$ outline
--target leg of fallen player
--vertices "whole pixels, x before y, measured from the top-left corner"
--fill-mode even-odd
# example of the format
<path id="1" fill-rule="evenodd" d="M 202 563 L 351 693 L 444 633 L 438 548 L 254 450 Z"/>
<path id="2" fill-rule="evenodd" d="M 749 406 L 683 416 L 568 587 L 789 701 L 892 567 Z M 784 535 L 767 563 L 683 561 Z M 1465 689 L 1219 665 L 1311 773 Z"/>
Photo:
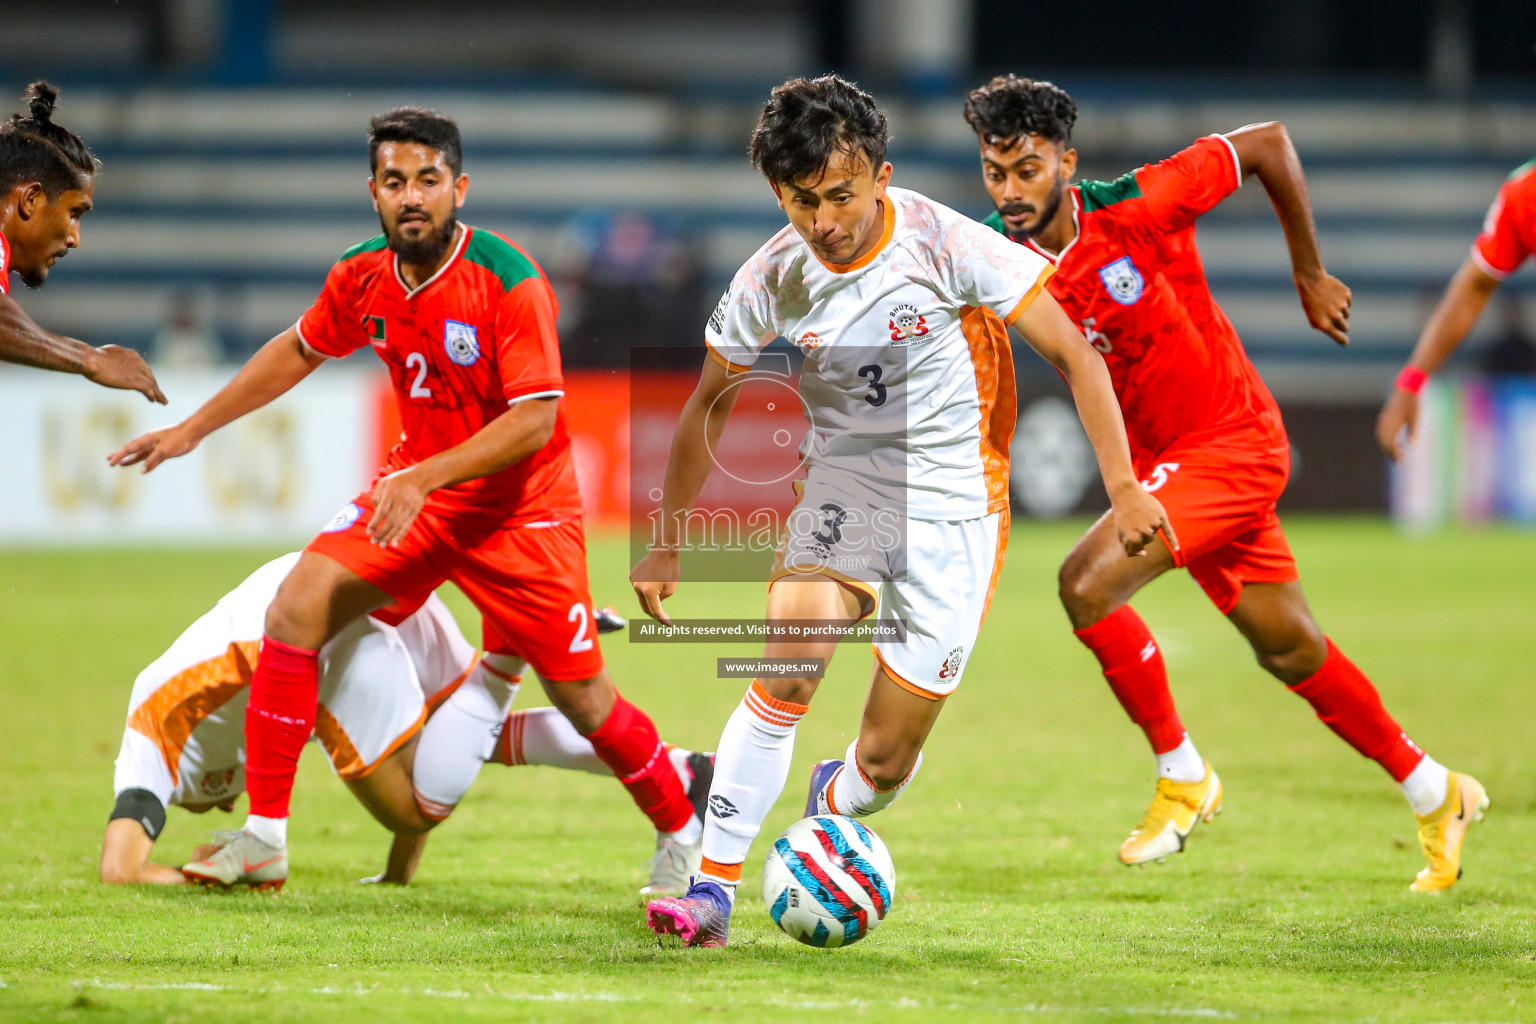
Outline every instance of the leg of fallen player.
<path id="1" fill-rule="evenodd" d="M 251 807 L 241 833 L 209 857 L 186 864 L 182 870 L 190 880 L 228 885 L 238 882 L 261 888 L 281 888 L 287 877 L 286 830 L 290 797 L 300 754 L 313 729 L 318 701 L 320 648 L 352 620 L 390 603 L 391 597 L 330 557 L 306 550 L 285 579 L 268 610 L 259 658 L 252 677 L 246 713 L 246 775 Z"/>
<path id="2" fill-rule="evenodd" d="M 1138 557 L 1127 558 L 1108 514 L 1086 532 L 1063 563 L 1059 576 L 1059 595 L 1077 637 L 1098 659 L 1105 679 L 1130 719 L 1144 732 L 1156 760 L 1157 789 L 1145 816 L 1119 848 L 1119 859 L 1127 865 L 1147 863 L 1181 851 L 1196 825 L 1212 818 L 1221 805 L 1220 779 L 1204 760 L 1182 724 L 1170 690 L 1162 653 L 1149 628 L 1128 602 L 1144 586 L 1176 566 L 1167 543 L 1154 543 Z"/>
<path id="3" fill-rule="evenodd" d="M 1465 834 L 1489 804 L 1483 785 L 1470 775 L 1448 771 L 1413 742 L 1384 707 L 1376 687 L 1323 633 L 1310 613 L 1299 582 L 1246 584 L 1229 618 L 1254 648 L 1259 664 L 1312 706 L 1319 719 L 1357 752 L 1379 764 L 1399 786 L 1418 819 L 1418 833 L 1426 864 L 1411 886 L 1415 892 L 1438 892 L 1453 886 L 1461 875 L 1461 848 Z"/>
<path id="4" fill-rule="evenodd" d="M 726 724 L 717 749 L 715 771 L 704 821 L 703 856 L 700 875 L 685 897 L 652 901 L 647 908 L 647 921 L 654 932 L 679 935 L 686 945 L 724 945 L 728 937 L 729 917 L 747 853 L 788 779 L 796 728 L 821 680 L 813 677 L 768 677 L 755 680 Z M 872 609 L 870 595 L 861 589 L 816 574 L 778 579 L 769 590 L 767 621 L 811 620 L 855 624 Z M 836 650 L 835 642 L 787 642 L 775 640 L 765 645 L 765 658 L 822 659 L 827 666 Z"/>
<path id="5" fill-rule="evenodd" d="M 427 834 L 439 821 L 422 814 L 413 795 L 412 768 L 418 754 L 421 738 L 419 733 L 388 756 L 363 777 L 346 780 L 346 786 L 379 823 L 395 834 L 383 873 L 361 880 L 372 883 L 408 884 L 413 877 L 427 842 Z"/>

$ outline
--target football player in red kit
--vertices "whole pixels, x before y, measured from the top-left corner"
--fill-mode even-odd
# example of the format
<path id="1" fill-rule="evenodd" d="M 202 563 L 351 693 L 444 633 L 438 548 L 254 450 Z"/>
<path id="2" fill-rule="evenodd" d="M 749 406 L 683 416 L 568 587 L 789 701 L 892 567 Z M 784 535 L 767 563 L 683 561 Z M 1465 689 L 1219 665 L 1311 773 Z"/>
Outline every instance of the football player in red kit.
<path id="1" fill-rule="evenodd" d="M 1393 391 L 1378 417 L 1376 437 L 1383 450 L 1396 461 L 1402 454 L 1404 444 L 1413 439 L 1419 416 L 1419 393 L 1428 378 L 1447 360 L 1476 322 L 1487 302 L 1500 283 L 1536 251 L 1536 159 L 1514 170 L 1499 191 L 1464 264 L 1452 280 L 1433 315 L 1424 328 L 1409 361 L 1397 377 Z"/>
<path id="2" fill-rule="evenodd" d="M 79 136 L 52 121 L 59 91 L 40 80 L 30 85 L 24 97 L 29 113 L 0 122 L 0 360 L 57 371 L 76 373 L 106 387 L 136 390 L 160 405 L 166 401 L 144 359 L 132 350 L 113 345 L 94 348 L 79 341 L 49 333 L 32 321 L 10 294 L 10 274 L 14 271 L 29 288 L 42 287 L 54 263 L 80 244 L 80 220 L 92 207 L 97 160 Z"/>
<path id="3" fill-rule="evenodd" d="M 1157 792 L 1142 822 L 1119 849 L 1123 863 L 1144 863 L 1180 851 L 1197 823 L 1211 820 L 1222 804 L 1222 784 L 1183 728 L 1169 690 L 1162 655 L 1150 630 L 1127 602 L 1145 585 L 1171 568 L 1185 568 L 1250 643 L 1261 665 L 1311 704 L 1322 721 L 1361 754 L 1376 761 L 1399 784 L 1417 816 L 1426 866 L 1411 885 L 1417 892 L 1443 891 L 1459 878 L 1462 838 L 1487 805 L 1484 788 L 1467 774 L 1450 772 L 1415 745 L 1386 711 L 1372 682 L 1325 636 L 1309 612 L 1275 507 L 1289 474 L 1289 444 L 1278 409 L 1208 287 L 1195 241 L 1195 220 L 1255 175 L 1266 189 L 1287 237 L 1295 282 L 1309 323 L 1342 345 L 1347 343 L 1350 291 L 1322 268 L 1300 163 L 1283 126 L 1275 121 L 1203 138 L 1177 154 L 1111 181 L 1070 184 L 1078 158 L 1069 141 L 1077 110 L 1067 93 L 1050 83 L 1006 75 L 968 94 L 964 115 L 978 136 L 984 182 L 997 209 L 987 223 L 1052 260 L 1057 268 L 1047 287 L 1105 358 L 1119 399 L 1139 476 L 1166 508 L 1177 542 L 1152 545 L 1142 558 L 1127 559 L 1107 517 L 1082 537 L 1060 570 L 1060 594 L 1076 634 L 1096 656 L 1115 695 L 1150 741 L 1158 766 Z"/>
<path id="4" fill-rule="evenodd" d="M 297 324 L 265 345 L 226 387 L 184 422 L 140 437 L 111 455 L 114 465 L 142 464 L 145 471 L 191 450 L 210 432 L 283 394 L 325 361 L 370 345 L 388 367 L 401 411 L 404 432 L 374 484 L 344 507 L 311 544 L 280 587 L 270 609 L 246 712 L 247 778 L 251 814 L 241 835 L 194 870 L 225 885 L 243 882 L 247 866 L 286 859 L 286 825 L 295 766 L 317 711 L 317 651 L 353 619 L 396 602 L 411 607 L 447 579 L 457 583 L 483 615 L 486 662 L 518 658 L 535 669 L 548 694 L 653 821 L 661 843 L 696 851 L 702 827 L 649 717 L 617 693 L 604 668 L 587 580 L 582 510 L 560 398 L 563 392 L 554 292 L 538 265 L 512 241 L 456 220 L 467 190 L 457 125 L 446 117 L 418 108 L 400 108 L 375 118 L 370 128 L 370 188 L 385 233 L 346 252 L 330 272 L 323 293 Z M 498 723 L 506 709 L 486 706 L 454 708 L 451 701 L 436 718 Z"/>

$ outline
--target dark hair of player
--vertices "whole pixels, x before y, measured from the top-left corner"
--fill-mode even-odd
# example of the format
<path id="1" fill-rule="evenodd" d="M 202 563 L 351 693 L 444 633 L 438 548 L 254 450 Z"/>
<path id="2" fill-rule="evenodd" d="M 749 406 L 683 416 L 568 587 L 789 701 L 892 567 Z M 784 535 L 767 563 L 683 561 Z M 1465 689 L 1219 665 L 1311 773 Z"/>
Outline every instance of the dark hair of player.
<path id="1" fill-rule="evenodd" d="M 749 150 L 752 166 L 772 182 L 794 182 L 821 173 L 835 154 L 863 157 L 874 172 L 884 164 L 888 145 L 888 120 L 868 92 L 834 74 L 827 74 L 815 79 L 795 78 L 775 88 L 752 135 Z"/>
<path id="2" fill-rule="evenodd" d="M 1037 135 L 1053 143 L 1068 145 L 1077 114 L 1075 103 L 1065 91 L 1050 82 L 1008 75 L 995 77 L 985 85 L 967 94 L 964 110 L 966 120 L 976 133 L 990 142 L 1018 139 L 1028 135 Z"/>
<path id="3" fill-rule="evenodd" d="M 374 117 L 370 123 L 369 148 L 370 168 L 376 172 L 378 148 L 385 142 L 421 144 L 442 153 L 454 177 L 459 174 L 462 166 L 462 148 L 459 128 L 452 119 L 427 109 L 418 107 L 400 107 Z"/>
<path id="4" fill-rule="evenodd" d="M 29 86 L 24 97 L 29 111 L 27 115 L 13 114 L 10 119 L 0 123 L 0 193 L 7 192 L 18 185 L 33 182 L 39 183 L 50 203 L 68 190 L 82 188 L 100 166 L 95 156 L 78 136 L 51 121 L 58 98 L 58 90 L 40 79 Z"/>

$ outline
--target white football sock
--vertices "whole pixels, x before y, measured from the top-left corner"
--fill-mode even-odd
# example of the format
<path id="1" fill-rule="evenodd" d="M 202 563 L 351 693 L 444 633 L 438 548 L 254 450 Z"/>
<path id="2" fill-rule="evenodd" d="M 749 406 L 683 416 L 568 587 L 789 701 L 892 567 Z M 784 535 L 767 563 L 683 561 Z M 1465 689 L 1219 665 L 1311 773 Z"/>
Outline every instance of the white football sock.
<path id="1" fill-rule="evenodd" d="M 286 847 L 286 840 L 288 817 L 277 818 L 249 815 L 243 828 L 269 846 L 281 849 Z"/>
<path id="2" fill-rule="evenodd" d="M 857 764 L 857 738 L 846 750 L 844 765 L 817 796 L 818 810 L 854 817 L 868 816 L 888 807 L 912 781 L 920 768 L 923 760 L 921 750 L 910 772 L 896 785 L 889 790 L 878 790 Z"/>
<path id="3" fill-rule="evenodd" d="M 440 821 L 447 817 L 476 778 L 484 761 L 490 757 L 509 707 L 519 688 L 511 669 L 521 670 L 523 660 L 506 655 L 486 654 L 464 682 L 428 720 L 417 746 L 412 773 L 417 804 L 424 816 Z"/>
<path id="4" fill-rule="evenodd" d="M 687 825 L 680 829 L 670 833 L 657 833 L 660 837 L 684 846 L 691 846 L 700 842 L 704 824 L 695 816 L 691 816 Z"/>
<path id="5" fill-rule="evenodd" d="M 1415 813 L 1420 816 L 1428 815 L 1439 809 L 1445 802 L 1448 794 L 1449 772 L 1445 767 L 1426 754 L 1419 763 L 1400 784 L 1400 788 Z"/>
<path id="6" fill-rule="evenodd" d="M 790 768 L 796 726 L 807 706 L 773 699 L 757 680 L 727 721 L 717 751 L 713 781 L 703 833 L 703 856 L 707 861 L 739 868 L 768 813 L 784 788 Z M 700 874 L 733 892 L 738 880 L 709 873 L 708 865 Z"/>
<path id="7" fill-rule="evenodd" d="M 494 760 L 512 765 L 542 765 L 612 777 L 612 771 L 596 754 L 589 740 L 582 736 L 557 708 L 548 707 L 513 711 L 507 718 L 501 734 L 502 740 Z"/>
<path id="8" fill-rule="evenodd" d="M 1155 755 L 1159 777 L 1182 783 L 1197 783 L 1205 778 L 1205 767 L 1200 754 L 1187 733 L 1180 744 L 1168 753 Z"/>

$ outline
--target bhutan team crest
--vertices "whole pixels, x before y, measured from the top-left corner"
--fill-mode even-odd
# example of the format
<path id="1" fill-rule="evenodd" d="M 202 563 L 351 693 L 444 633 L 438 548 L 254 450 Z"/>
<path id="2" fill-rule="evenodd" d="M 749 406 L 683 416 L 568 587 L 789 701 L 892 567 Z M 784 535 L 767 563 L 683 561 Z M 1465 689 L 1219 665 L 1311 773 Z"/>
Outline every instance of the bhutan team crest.
<path id="1" fill-rule="evenodd" d="M 962 668 L 966 648 L 962 645 L 954 648 L 950 651 L 937 677 L 937 682 L 942 683 L 957 678 Z"/>
<path id="2" fill-rule="evenodd" d="M 909 345 L 917 343 L 930 333 L 925 319 L 913 305 L 904 303 L 896 306 L 888 314 L 889 320 L 890 340 L 897 345 Z"/>

